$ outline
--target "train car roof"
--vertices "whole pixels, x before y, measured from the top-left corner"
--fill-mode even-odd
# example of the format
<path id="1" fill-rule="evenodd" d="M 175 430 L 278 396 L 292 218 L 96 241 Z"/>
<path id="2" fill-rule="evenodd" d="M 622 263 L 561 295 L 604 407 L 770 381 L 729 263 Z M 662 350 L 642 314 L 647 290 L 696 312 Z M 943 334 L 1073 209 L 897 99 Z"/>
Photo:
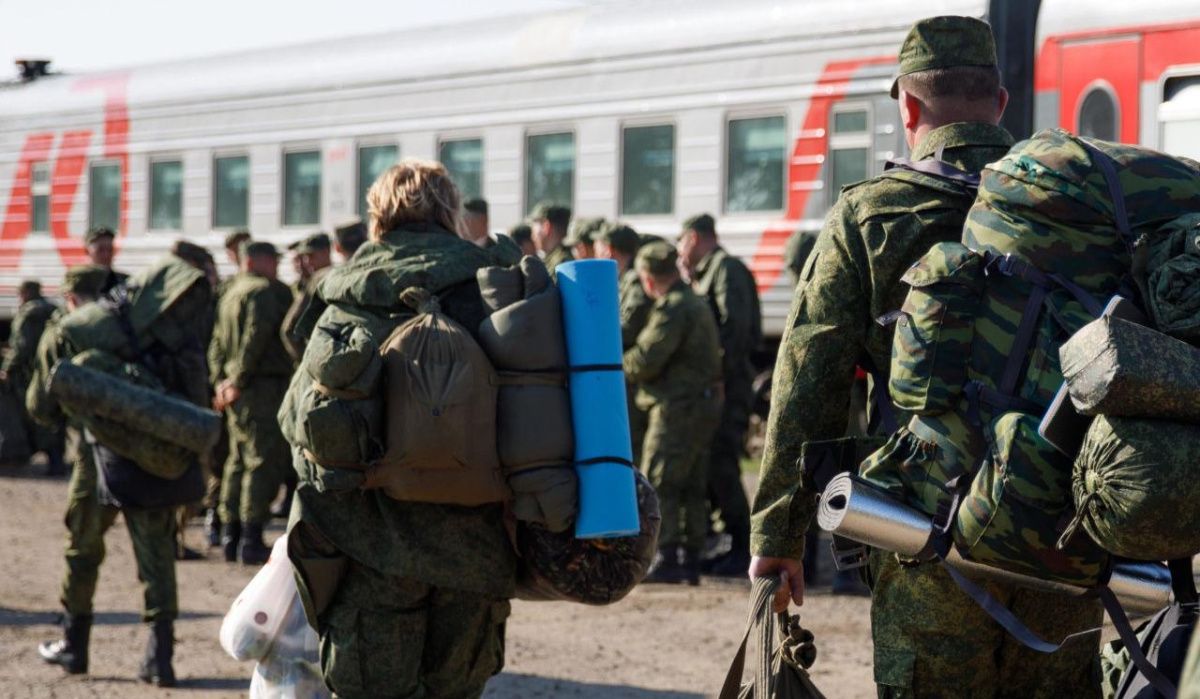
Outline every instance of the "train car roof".
<path id="1" fill-rule="evenodd" d="M 1197 15 L 1197 0 L 1155 0 L 1151 2 L 1130 2 L 1126 1 L 1098 3 L 1094 0 L 1043 0 L 1039 17 L 1037 42 L 1039 46 L 1050 36 L 1067 36 L 1100 30 L 1125 31 L 1184 22 L 1194 25 Z"/>
<path id="2" fill-rule="evenodd" d="M 805 0 L 801 2 L 781 0 L 670 0 L 656 4 L 624 2 L 338 39 L 136 67 L 93 74 L 52 75 L 0 91 L 0 119 L 96 109 L 94 97 L 75 89 L 78 78 L 129 74 L 128 101 L 129 108 L 319 91 L 418 80 L 496 76 L 501 80 L 506 72 L 627 58 L 651 58 L 665 54 L 820 38 L 824 45 L 853 46 L 855 35 L 903 28 L 919 17 L 937 14 L 985 15 L 986 3 L 981 0 Z"/>

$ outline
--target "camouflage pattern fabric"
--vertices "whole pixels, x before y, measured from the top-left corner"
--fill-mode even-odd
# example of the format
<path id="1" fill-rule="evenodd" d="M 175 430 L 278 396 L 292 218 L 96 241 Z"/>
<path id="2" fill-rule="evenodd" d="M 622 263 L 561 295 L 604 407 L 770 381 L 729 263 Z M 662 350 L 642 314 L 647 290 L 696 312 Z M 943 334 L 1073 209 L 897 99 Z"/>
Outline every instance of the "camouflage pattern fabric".
<path id="1" fill-rule="evenodd" d="M 657 551 L 661 521 L 659 502 L 651 483 L 641 472 L 635 472 L 639 515 L 639 536 L 610 539 L 576 539 L 570 531 L 554 533 L 536 525 L 518 524 L 516 542 L 520 559 L 517 598 L 529 600 L 561 600 L 596 605 L 607 605 L 623 599 L 646 575 Z"/>
<path id="2" fill-rule="evenodd" d="M 436 587 L 415 579 L 390 576 L 355 562 L 348 566 L 336 598 L 318 621 L 321 668 L 326 684 L 338 697 L 349 699 L 373 699 L 381 697 L 480 697 L 488 679 L 503 668 L 505 623 L 512 609 L 507 600 L 449 587 Z"/>
<path id="3" fill-rule="evenodd" d="M 899 699 L 1058 699 L 1062 697 L 1085 699 L 1100 697 L 1099 633 L 1075 639 L 1051 655 L 1032 651 L 1015 640 L 954 583 L 946 571 L 938 564 L 906 565 L 888 552 L 872 551 L 868 576 L 872 587 L 871 625 L 874 644 L 874 676 L 880 697 Z M 1096 601 L 984 582 L 985 589 L 1040 636 L 1056 642 L 1071 633 L 1100 626 L 1104 615 Z"/>
<path id="4" fill-rule="evenodd" d="M 293 462 L 300 480 L 293 518 L 316 530 L 330 542 L 331 549 L 384 575 L 417 580 L 431 586 L 472 592 L 491 598 L 511 597 L 515 581 L 515 559 L 504 525 L 502 505 L 471 508 L 396 501 L 377 491 L 361 491 L 362 472 L 341 468 L 324 468 L 306 459 L 293 447 Z M 328 306 L 317 328 L 354 324 L 363 328 L 375 343 L 382 342 L 411 311 L 399 302 L 400 290 L 419 285 L 438 295 L 443 312 L 468 329 L 478 328 L 486 314 L 476 279 L 477 270 L 494 264 L 488 252 L 433 225 L 407 224 L 404 228 L 385 233 L 381 240 L 365 244 L 350 261 L 328 274 L 319 291 Z M 314 382 L 305 370 L 295 375 L 279 418 L 280 424 L 299 423 L 298 399 Z M 337 592 L 316 590 L 315 597 Z"/>
<path id="5" fill-rule="evenodd" d="M 1074 406 L 1082 414 L 1153 418 L 1200 423 L 1200 349 L 1149 328 L 1117 318 L 1105 317 L 1088 324 L 1062 345 L 1059 351 L 1063 373 Z"/>
<path id="6" fill-rule="evenodd" d="M 1154 319 L 1156 327 L 1163 332 L 1193 343 L 1200 343 L 1200 214 L 1189 214 L 1173 221 L 1157 231 L 1149 247 L 1146 266 L 1147 280 L 1146 304 Z"/>
<path id="7" fill-rule="evenodd" d="M 309 307 L 317 296 L 317 290 L 321 281 L 332 267 L 325 267 L 313 273 L 294 297 L 285 315 L 281 328 L 281 341 L 294 362 L 299 362 L 314 328 L 314 323 L 320 315 L 308 312 Z"/>
<path id="8" fill-rule="evenodd" d="M 638 335 L 644 327 L 654 302 L 646 295 L 636 270 L 631 267 L 622 274 L 619 281 L 619 313 L 621 328 L 623 350 L 627 350 L 635 344 Z M 645 410 L 638 407 L 636 403 L 637 386 L 633 381 L 627 381 L 627 399 L 629 411 L 633 461 L 636 465 L 641 463 L 641 452 L 648 424 L 648 416 Z"/>
<path id="9" fill-rule="evenodd" d="M 554 272 L 558 265 L 575 260 L 572 252 L 565 245 L 561 245 L 543 255 L 542 259 L 547 269 L 553 277 Z"/>
<path id="10" fill-rule="evenodd" d="M 664 296 L 656 301 L 646 325 L 633 347 L 624 353 L 623 364 L 627 377 L 638 384 L 637 405 L 650 413 L 642 455 L 642 468 L 658 492 L 663 520 L 660 541 L 662 546 L 678 545 L 697 553 L 703 545 L 708 516 L 704 503 L 707 479 L 706 446 L 694 436 L 710 433 L 716 426 L 720 405 L 716 387 L 720 379 L 720 358 L 716 323 L 705 303 L 683 281 L 678 281 Z"/>
<path id="11" fill-rule="evenodd" d="M 1119 418 L 1101 415 L 1093 421 L 1076 461 L 1072 480 L 1074 499 L 1080 521 L 1092 540 L 1116 555 L 1142 560 L 1170 560 L 1200 554 L 1200 512 L 1196 506 L 1200 499 L 1200 481 L 1196 473 L 1200 458 L 1200 425 L 1171 422 L 1164 420 Z"/>
<path id="12" fill-rule="evenodd" d="M 24 397 L 32 379 L 36 363 L 36 352 L 41 335 L 52 317 L 63 313 L 58 307 L 44 298 L 39 297 L 23 303 L 12 321 L 9 340 L 9 349 L 0 367 L 7 375 L 8 388 L 16 398 L 21 418 L 33 450 L 61 456 L 63 448 L 63 431 L 61 424 L 45 425 L 33 420 L 24 404 Z"/>
<path id="13" fill-rule="evenodd" d="M 970 193 L 918 173 L 889 174 L 844 189 L 830 214 L 801 275 L 777 357 L 759 487 L 753 502 L 751 550 L 757 555 L 802 559 L 805 534 L 816 508 L 813 494 L 804 490 L 797 465 L 804 442 L 839 438 L 845 435 L 856 365 L 871 363 L 882 372 L 889 366 L 893 332 L 873 320 L 901 306 L 908 288 L 899 281 L 905 270 L 935 243 L 959 239 L 962 221 L 974 198 Z M 943 159 L 961 169 L 975 171 L 1004 155 L 1013 140 L 1002 128 L 980 123 L 958 123 L 934 130 L 913 150 L 912 160 L 927 159 L 943 148 Z"/>

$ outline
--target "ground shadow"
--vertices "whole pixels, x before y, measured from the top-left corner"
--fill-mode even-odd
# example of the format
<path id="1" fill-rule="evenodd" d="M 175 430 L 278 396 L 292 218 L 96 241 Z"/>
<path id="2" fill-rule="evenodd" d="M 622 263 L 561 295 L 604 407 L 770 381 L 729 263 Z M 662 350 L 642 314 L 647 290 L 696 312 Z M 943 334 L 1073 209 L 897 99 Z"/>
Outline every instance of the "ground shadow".
<path id="1" fill-rule="evenodd" d="M 44 625 L 55 625 L 60 623 L 62 611 L 23 610 L 0 607 L 0 626 L 22 627 Z M 124 611 L 111 611 L 107 612 L 96 612 L 93 624 L 100 625 L 130 625 L 143 623 L 140 613 Z M 215 612 L 202 612 L 184 611 L 179 613 L 177 620 L 186 621 L 208 619 L 223 616 Z"/>
<path id="2" fill-rule="evenodd" d="M 590 683 L 520 674 L 504 673 L 490 680 L 483 696 L 487 699 L 507 699 L 511 697 L 532 698 L 574 697 L 585 699 L 696 699 L 704 696 L 697 693 L 640 688 L 626 685 Z"/>
<path id="3" fill-rule="evenodd" d="M 248 691 L 250 682 L 248 678 L 181 678 L 178 683 L 176 689 L 187 690 L 232 691 Z"/>

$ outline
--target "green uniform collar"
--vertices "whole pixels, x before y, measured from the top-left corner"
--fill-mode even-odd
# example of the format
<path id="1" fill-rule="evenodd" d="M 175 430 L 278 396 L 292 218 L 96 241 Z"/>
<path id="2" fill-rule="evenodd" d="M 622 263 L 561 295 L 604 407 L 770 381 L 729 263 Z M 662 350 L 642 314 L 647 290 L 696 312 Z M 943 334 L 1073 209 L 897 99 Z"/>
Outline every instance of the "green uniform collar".
<path id="1" fill-rule="evenodd" d="M 1010 148 L 1015 141 L 1010 134 L 1000 126 L 981 122 L 958 122 L 939 127 L 929 132 L 913 149 L 911 159 L 915 161 L 936 157 L 937 151 L 964 147 L 992 146 Z"/>
<path id="2" fill-rule="evenodd" d="M 702 258 L 695 268 L 696 277 L 699 278 L 706 276 L 709 270 L 714 264 L 717 257 L 725 252 L 722 247 L 719 245 Z"/>

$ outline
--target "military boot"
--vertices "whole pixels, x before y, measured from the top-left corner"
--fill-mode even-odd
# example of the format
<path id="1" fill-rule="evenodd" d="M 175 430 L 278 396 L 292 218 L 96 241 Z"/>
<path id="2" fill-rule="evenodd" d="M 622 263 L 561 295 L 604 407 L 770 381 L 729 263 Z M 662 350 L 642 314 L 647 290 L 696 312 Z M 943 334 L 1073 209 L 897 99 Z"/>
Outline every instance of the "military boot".
<path id="1" fill-rule="evenodd" d="M 686 583 L 691 586 L 698 586 L 700 583 L 701 565 L 701 556 L 700 551 L 685 550 L 681 567 L 683 572 Z"/>
<path id="2" fill-rule="evenodd" d="M 210 548 L 214 548 L 221 545 L 222 538 L 220 514 L 216 508 L 210 508 L 206 510 L 205 519 L 205 531 L 207 540 Z"/>
<path id="3" fill-rule="evenodd" d="M 751 556 L 749 550 L 749 532 L 736 529 L 730 531 L 731 541 L 731 547 L 728 552 L 711 562 L 707 572 L 713 576 L 741 578 L 747 575 Z"/>
<path id="4" fill-rule="evenodd" d="M 159 687 L 176 687 L 176 679 L 172 665 L 174 641 L 173 632 L 173 621 L 168 619 L 159 619 L 152 624 L 144 657 L 137 676 L 144 682 L 157 685 Z"/>
<path id="5" fill-rule="evenodd" d="M 651 584 L 682 584 L 688 581 L 687 571 L 680 562 L 678 549 L 674 546 L 660 547 L 653 564 L 643 582 Z"/>
<path id="6" fill-rule="evenodd" d="M 236 562 L 238 555 L 238 549 L 242 534 L 242 526 L 240 522 L 236 521 L 224 523 L 221 543 L 223 550 L 224 558 L 226 562 Z"/>
<path id="7" fill-rule="evenodd" d="M 60 665 L 68 674 L 85 674 L 88 670 L 88 648 L 93 617 L 89 615 L 76 615 L 64 614 L 64 636 L 63 640 L 47 641 L 39 644 L 38 653 L 48 663 Z"/>
<path id="8" fill-rule="evenodd" d="M 238 550 L 238 556 L 244 565 L 260 565 L 266 562 L 270 554 L 270 549 L 263 543 L 263 525 L 247 523 L 242 527 L 242 534 Z"/>

